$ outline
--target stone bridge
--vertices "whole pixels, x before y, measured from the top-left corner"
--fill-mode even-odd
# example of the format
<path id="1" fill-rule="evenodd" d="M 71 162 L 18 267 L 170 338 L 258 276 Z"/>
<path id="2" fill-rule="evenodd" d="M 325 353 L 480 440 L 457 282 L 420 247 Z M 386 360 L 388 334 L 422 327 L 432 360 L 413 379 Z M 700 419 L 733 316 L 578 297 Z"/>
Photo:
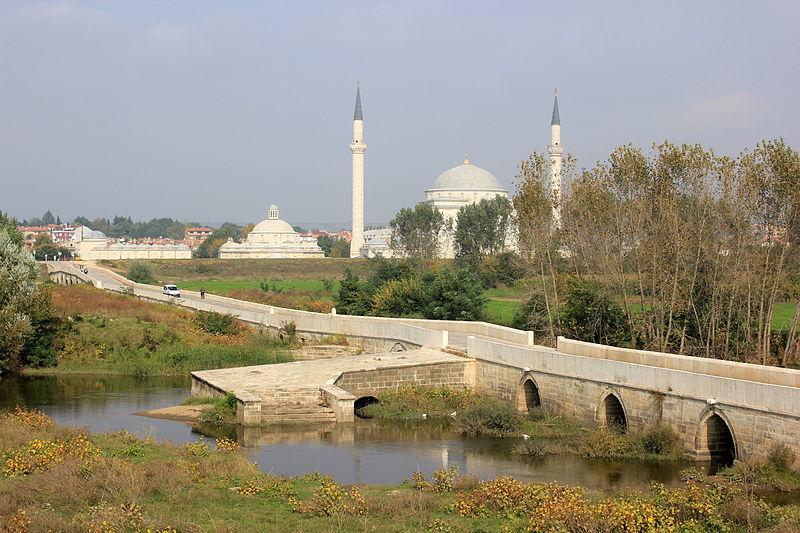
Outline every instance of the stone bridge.
<path id="1" fill-rule="evenodd" d="M 158 287 L 138 284 L 92 264 L 89 275 L 94 284 L 112 290 L 131 289 L 137 297 L 158 301 L 169 300 L 182 307 L 230 313 L 256 326 L 276 329 L 291 321 L 305 339 L 314 340 L 332 334 L 342 335 L 368 353 L 385 353 L 383 362 L 373 354 L 362 360 L 353 357 L 194 373 L 193 394 L 234 392 L 239 400 L 239 418 L 244 424 L 294 417 L 290 404 L 329 409 L 320 420 L 352 421 L 354 404 L 361 399 L 404 384 L 465 385 L 480 394 L 513 402 L 522 412 L 537 407 L 574 418 L 588 426 L 616 425 L 639 430 L 660 422 L 675 429 L 685 446 L 700 459 L 764 459 L 773 445 L 784 444 L 800 454 L 800 371 L 695 357 L 610 347 L 559 338 L 556 349 L 535 345 L 532 333 L 480 322 L 418 320 L 321 314 L 273 307 L 211 295 L 201 300 L 198 294 L 184 291 L 180 300 L 163 296 Z M 298 372 L 298 382 L 283 389 L 269 386 L 270 380 L 254 380 L 255 373 L 309 363 L 324 365 Z M 52 277 L 68 268 L 60 263 L 48 264 Z M 435 350 L 443 360 L 428 359 Z M 215 372 L 227 373 L 223 381 L 214 376 Z M 271 398 L 267 390 L 277 391 Z"/>

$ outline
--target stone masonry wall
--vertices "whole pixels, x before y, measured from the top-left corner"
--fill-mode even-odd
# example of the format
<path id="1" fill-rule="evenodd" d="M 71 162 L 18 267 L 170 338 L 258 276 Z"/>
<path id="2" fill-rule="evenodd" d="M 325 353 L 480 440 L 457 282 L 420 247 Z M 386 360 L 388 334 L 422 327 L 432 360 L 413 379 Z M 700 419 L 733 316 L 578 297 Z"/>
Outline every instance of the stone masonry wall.
<path id="1" fill-rule="evenodd" d="M 462 387 L 470 385 L 472 378 L 473 361 L 465 359 L 463 363 L 442 363 L 427 365 L 379 369 L 345 373 L 334 384 L 357 397 L 368 396 L 375 396 L 385 390 L 393 390 L 406 385 Z"/>
<path id="2" fill-rule="evenodd" d="M 708 459 L 707 419 L 715 414 L 724 420 L 733 436 L 737 459 L 765 459 L 773 446 L 782 442 L 800 453 L 800 417 L 721 403 L 710 405 L 705 401 L 666 392 L 656 392 L 628 386 L 568 377 L 539 371 L 525 370 L 509 365 L 477 360 L 475 368 L 475 391 L 479 394 L 512 402 L 523 412 L 527 410 L 523 386 L 528 378 L 534 382 L 543 408 L 558 414 L 571 417 L 587 427 L 600 427 L 606 423 L 604 401 L 609 394 L 615 395 L 623 407 L 630 430 L 642 430 L 656 423 L 662 423 L 673 428 L 679 436 L 683 446 L 694 453 L 698 459 Z"/>

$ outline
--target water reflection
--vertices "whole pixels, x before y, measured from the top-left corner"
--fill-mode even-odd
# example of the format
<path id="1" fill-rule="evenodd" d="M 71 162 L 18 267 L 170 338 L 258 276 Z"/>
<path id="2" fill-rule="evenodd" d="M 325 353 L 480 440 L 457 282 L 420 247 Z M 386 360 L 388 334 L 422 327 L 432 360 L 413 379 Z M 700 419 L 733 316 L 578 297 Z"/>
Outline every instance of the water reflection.
<path id="1" fill-rule="evenodd" d="M 226 436 L 235 439 L 247 448 L 264 471 L 291 475 L 314 471 L 333 474 L 338 481 L 345 483 L 398 483 L 418 470 L 428 475 L 434 470 L 458 463 L 461 471 L 486 479 L 499 474 L 512 476 L 523 481 L 554 481 L 596 488 L 624 488 L 647 487 L 652 480 L 675 486 L 678 482 L 678 471 L 692 463 L 659 463 L 593 460 L 569 455 L 534 457 L 512 455 L 510 450 L 518 441 L 514 439 L 463 438 L 451 434 L 449 420 L 415 420 L 395 422 L 371 419 L 358 419 L 350 424 L 256 428 L 227 427 L 222 428 L 134 416 L 137 412 L 178 404 L 189 395 L 189 380 L 185 378 L 151 378 L 143 380 L 125 376 L 78 376 L 14 377 L 0 377 L 0 409 L 21 405 L 42 409 L 61 424 L 87 427 L 93 431 L 113 431 L 125 429 L 141 435 L 179 443 Z"/>

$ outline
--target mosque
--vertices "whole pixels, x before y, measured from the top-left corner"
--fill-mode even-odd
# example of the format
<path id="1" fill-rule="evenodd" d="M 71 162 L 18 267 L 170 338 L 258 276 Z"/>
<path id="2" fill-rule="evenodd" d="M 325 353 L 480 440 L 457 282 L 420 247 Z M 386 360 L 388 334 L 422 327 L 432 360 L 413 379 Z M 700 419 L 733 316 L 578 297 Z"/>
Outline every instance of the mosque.
<path id="1" fill-rule="evenodd" d="M 509 194 L 494 175 L 485 169 L 473 165 L 466 158 L 463 163 L 440 174 L 425 193 L 425 200 L 439 210 L 447 220 L 455 222 L 455 218 L 460 208 L 466 205 L 501 196 L 507 198 Z M 351 257 L 383 255 L 385 257 L 397 257 L 403 255 L 402 251 L 391 247 L 390 238 L 383 234 L 378 238 L 369 239 L 369 232 L 364 233 L 364 155 L 367 146 L 363 134 L 363 113 L 360 94 L 360 87 L 358 83 L 353 123 L 354 139 L 350 146 L 352 154 L 352 203 L 353 231 L 351 243 Z M 560 119 L 557 92 L 555 90 L 551 126 L 551 143 L 548 147 L 551 163 L 550 185 L 554 200 L 552 217 L 555 225 L 560 226 L 561 174 L 563 150 L 560 138 Z M 451 232 L 442 235 L 439 254 L 442 258 L 453 258 L 456 253 Z M 512 250 L 516 247 L 516 243 L 509 243 Z"/>
<path id="2" fill-rule="evenodd" d="M 239 243 L 230 240 L 221 246 L 219 252 L 219 258 L 296 258 L 325 257 L 314 238 L 297 234 L 290 224 L 280 219 L 277 205 L 270 205 L 267 218 L 256 225 L 243 242 Z M 403 257 L 404 251 L 391 247 L 391 230 L 364 230 L 364 161 L 367 145 L 364 139 L 364 122 L 359 83 L 358 82 L 353 120 L 353 140 L 350 145 L 352 157 L 352 236 L 350 244 L 350 257 L 371 257 L 377 255 L 388 257 Z M 492 173 L 485 169 L 473 165 L 466 158 L 463 163 L 440 174 L 425 193 L 425 200 L 439 210 L 447 220 L 454 222 L 459 209 L 463 206 L 499 196 L 509 198 L 509 193 Z M 554 198 L 553 219 L 556 226 L 560 224 L 561 165 L 563 150 L 560 143 L 560 118 L 556 91 L 551 122 L 551 144 L 547 147 L 551 160 L 551 189 Z M 455 252 L 452 233 L 442 235 L 439 256 L 445 258 L 454 258 Z M 516 245 L 513 235 L 509 235 L 509 248 L 514 249 Z"/>
<path id="3" fill-rule="evenodd" d="M 266 219 L 259 222 L 240 244 L 230 239 L 219 248 L 219 257 L 230 259 L 255 258 L 303 258 L 324 257 L 324 251 L 318 246 L 315 237 L 301 235 L 296 232 L 290 224 L 280 219 L 278 206 L 273 204 L 269 206 Z"/>

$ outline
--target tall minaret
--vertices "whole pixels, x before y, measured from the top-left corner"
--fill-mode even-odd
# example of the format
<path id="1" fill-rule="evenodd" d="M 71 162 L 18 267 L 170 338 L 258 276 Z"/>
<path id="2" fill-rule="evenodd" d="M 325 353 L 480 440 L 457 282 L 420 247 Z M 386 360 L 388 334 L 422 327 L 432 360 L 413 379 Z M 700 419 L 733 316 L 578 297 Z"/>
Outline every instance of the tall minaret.
<path id="1" fill-rule="evenodd" d="M 550 185 L 551 189 L 553 205 L 553 211 L 552 213 L 554 228 L 560 228 L 561 224 L 561 189 L 562 181 L 561 176 L 563 148 L 560 141 L 560 120 L 557 96 L 557 88 L 554 91 L 554 103 L 551 121 L 551 143 L 548 147 L 551 163 Z"/>
<path id="2" fill-rule="evenodd" d="M 350 246 L 350 257 L 359 257 L 361 248 L 364 244 L 364 154 L 367 146 L 363 139 L 363 118 L 360 94 L 360 83 L 357 78 L 357 90 L 353 123 L 353 141 L 350 145 L 352 156 L 352 236 Z"/>

